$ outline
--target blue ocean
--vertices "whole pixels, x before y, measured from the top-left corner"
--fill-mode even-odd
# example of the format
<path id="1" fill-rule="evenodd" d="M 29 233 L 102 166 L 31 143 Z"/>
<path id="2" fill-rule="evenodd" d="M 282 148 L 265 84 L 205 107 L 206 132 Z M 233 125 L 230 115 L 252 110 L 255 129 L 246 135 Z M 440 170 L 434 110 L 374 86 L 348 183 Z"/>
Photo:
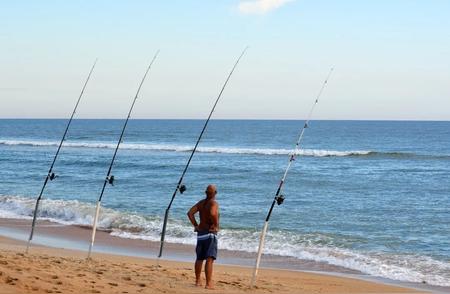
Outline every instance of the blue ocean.
<path id="1" fill-rule="evenodd" d="M 360 121 L 312 121 L 305 134 L 302 146 L 287 178 L 284 189 L 285 203 L 274 208 L 264 253 L 326 263 L 356 270 L 370 275 L 398 280 L 450 286 L 450 122 Z M 171 211 L 166 241 L 193 245 L 192 230 L 186 217 L 186 210 L 203 197 L 206 184 L 217 184 L 221 215 L 220 248 L 238 251 L 256 252 L 259 234 L 303 121 L 259 120 L 212 120 L 185 177 L 186 193 L 177 195 Z M 203 120 L 131 120 L 127 130 L 112 173 L 116 180 L 114 186 L 108 186 L 104 194 L 99 226 L 111 230 L 111 234 L 125 238 L 159 241 L 164 212 L 203 124 Z M 91 225 L 95 207 L 123 122 L 119 120 L 74 120 L 54 169 L 58 177 L 47 185 L 39 217 L 65 224 Z M 6 218 L 31 218 L 36 196 L 39 192 L 65 127 L 66 120 L 4 120 L 0 121 L 0 216 Z"/>

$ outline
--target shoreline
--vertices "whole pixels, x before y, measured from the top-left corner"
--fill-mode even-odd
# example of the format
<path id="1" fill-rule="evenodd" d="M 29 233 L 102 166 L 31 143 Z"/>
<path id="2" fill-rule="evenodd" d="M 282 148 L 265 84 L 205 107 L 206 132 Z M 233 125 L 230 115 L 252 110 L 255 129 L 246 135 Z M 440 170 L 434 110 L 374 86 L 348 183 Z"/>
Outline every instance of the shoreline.
<path id="1" fill-rule="evenodd" d="M 264 255 L 264 262 L 261 267 L 260 273 L 276 271 L 279 275 L 280 271 L 293 273 L 317 275 L 343 279 L 355 279 L 378 285 L 396 287 L 404 287 L 418 291 L 441 293 L 450 292 L 448 288 L 415 283 L 403 282 L 370 276 L 356 271 L 311 261 L 304 261 L 293 258 L 268 255 Z M 190 245 L 167 243 L 164 259 L 158 260 L 156 256 L 160 243 L 135 239 L 129 239 L 113 236 L 104 231 L 98 231 L 93 253 L 93 258 L 100 256 L 119 256 L 123 258 L 140 259 L 149 261 L 184 263 L 192 264 L 194 257 L 194 247 Z M 37 224 L 35 239 L 29 253 L 39 252 L 44 248 L 52 252 L 60 250 L 76 252 L 75 256 L 82 258 L 86 257 L 90 236 L 89 228 L 71 225 L 64 225 L 42 220 Z M 11 242 L 16 242 L 24 247 L 30 224 L 30 220 L 16 219 L 0 219 L 0 235 L 5 237 Z M 221 249 L 217 266 L 239 268 L 251 275 L 255 253 L 238 252 Z"/>
<path id="2" fill-rule="evenodd" d="M 60 247 L 88 252 L 87 251 L 91 237 L 91 227 L 76 225 L 66 225 L 41 219 L 37 224 L 32 244 L 48 246 L 53 243 L 52 247 Z M 126 238 L 118 236 L 111 235 L 109 231 L 101 230 L 97 230 L 93 253 L 111 253 L 151 259 L 157 258 L 159 247 L 159 242 L 139 239 Z M 261 267 L 266 268 L 270 268 L 294 270 L 305 270 L 317 272 L 323 272 L 365 275 L 359 271 L 315 261 L 301 260 L 293 257 L 264 254 Z M 24 241 L 28 239 L 29 230 L 31 225 L 31 221 L 23 219 L 5 219 L 0 219 L 0 235 L 5 236 Z M 253 267 L 256 255 L 255 253 L 240 251 L 233 251 L 225 249 L 220 249 L 219 243 L 219 257 L 217 263 L 242 266 Z M 194 260 L 195 256 L 195 249 L 194 245 L 173 243 L 165 242 L 163 259 L 190 262 Z"/>
<path id="3" fill-rule="evenodd" d="M 82 293 L 210 293 L 211 291 L 194 286 L 194 275 L 191 263 L 167 260 L 146 259 L 112 254 L 94 253 L 92 260 L 86 260 L 85 253 L 77 250 L 65 249 L 35 245 L 29 254 L 24 254 L 25 242 L 3 237 L 0 237 L 0 270 L 3 283 L 0 283 L 0 292 L 4 294 L 27 293 L 65 293 L 69 292 Z M 250 290 L 249 285 L 251 269 L 247 267 L 224 265 L 216 265 L 214 279 L 217 288 L 211 293 L 350 293 L 428 293 L 423 291 L 361 280 L 352 278 L 340 277 L 324 274 L 284 270 L 263 269 L 259 274 L 256 288 Z"/>

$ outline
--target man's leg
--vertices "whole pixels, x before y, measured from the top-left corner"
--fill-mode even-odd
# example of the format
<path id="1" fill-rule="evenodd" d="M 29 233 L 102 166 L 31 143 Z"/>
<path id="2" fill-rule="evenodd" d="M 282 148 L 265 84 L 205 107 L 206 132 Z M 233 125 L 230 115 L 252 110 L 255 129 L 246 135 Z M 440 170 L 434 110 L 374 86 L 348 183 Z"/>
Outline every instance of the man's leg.
<path id="1" fill-rule="evenodd" d="M 205 288 L 209 289 L 213 289 L 214 287 L 214 285 L 212 281 L 213 272 L 213 268 L 214 258 L 209 257 L 206 261 L 205 268 L 206 284 Z"/>
<path id="2" fill-rule="evenodd" d="M 196 286 L 202 286 L 201 275 L 202 268 L 203 264 L 203 260 L 197 260 L 195 263 L 195 270 L 196 282 Z"/>

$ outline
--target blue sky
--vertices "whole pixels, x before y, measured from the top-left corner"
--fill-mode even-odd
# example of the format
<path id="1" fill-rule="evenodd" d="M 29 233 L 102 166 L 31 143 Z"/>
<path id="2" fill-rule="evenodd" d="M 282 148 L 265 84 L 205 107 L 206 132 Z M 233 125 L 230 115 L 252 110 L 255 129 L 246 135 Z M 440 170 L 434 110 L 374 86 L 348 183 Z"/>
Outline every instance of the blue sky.
<path id="1" fill-rule="evenodd" d="M 330 67 L 334 66 L 336 70 L 313 117 L 320 119 L 409 119 L 450 120 L 450 1 L 379 0 L 375 1 L 292 0 L 233 1 L 0 1 L 0 118 L 17 117 L 68 117 L 89 68 L 97 56 L 99 61 L 79 110 L 78 118 L 124 118 L 145 68 L 157 49 L 161 52 L 142 91 L 133 118 L 205 118 L 235 59 L 246 45 L 251 46 L 231 81 L 215 114 L 215 118 L 286 119 L 300 119 L 304 118 Z"/>

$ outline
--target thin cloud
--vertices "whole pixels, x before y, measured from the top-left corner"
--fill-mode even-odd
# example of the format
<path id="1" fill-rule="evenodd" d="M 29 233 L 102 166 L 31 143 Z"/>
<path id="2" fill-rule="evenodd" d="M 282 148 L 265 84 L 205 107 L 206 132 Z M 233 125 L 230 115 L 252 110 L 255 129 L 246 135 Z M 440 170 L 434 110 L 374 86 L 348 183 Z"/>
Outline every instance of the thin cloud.
<path id="1" fill-rule="evenodd" d="M 22 88 L 6 87 L 0 87 L 0 91 L 4 92 L 8 92 L 23 91 L 27 90 L 26 88 Z"/>
<path id="2" fill-rule="evenodd" d="M 247 14 L 264 14 L 271 11 L 276 9 L 286 4 L 286 3 L 294 1 L 295 0 L 247 0 L 241 2 L 238 7 L 240 13 Z"/>

